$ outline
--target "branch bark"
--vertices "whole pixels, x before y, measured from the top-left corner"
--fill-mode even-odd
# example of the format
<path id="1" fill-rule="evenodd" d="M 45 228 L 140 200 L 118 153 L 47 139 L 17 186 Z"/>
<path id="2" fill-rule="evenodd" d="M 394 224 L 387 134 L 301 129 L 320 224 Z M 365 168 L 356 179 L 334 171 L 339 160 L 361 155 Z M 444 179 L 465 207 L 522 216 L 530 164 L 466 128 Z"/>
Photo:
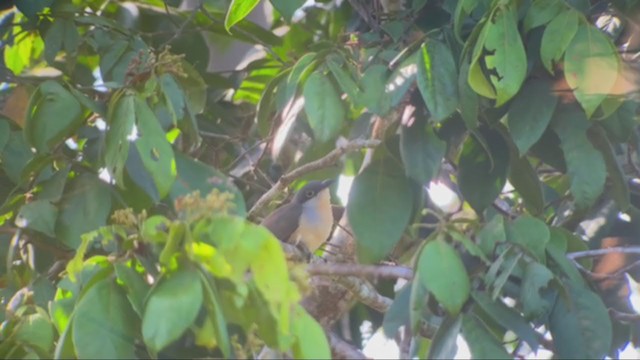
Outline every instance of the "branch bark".
<path id="1" fill-rule="evenodd" d="M 328 341 L 332 352 L 333 358 L 346 359 L 368 359 L 362 352 L 357 349 L 352 345 L 346 342 L 333 333 L 331 332 L 327 332 Z"/>
<path id="2" fill-rule="evenodd" d="M 248 213 L 248 218 L 254 218 L 256 214 L 260 212 L 268 203 L 280 193 L 292 182 L 297 178 L 313 171 L 328 167 L 333 165 L 345 154 L 349 152 L 359 150 L 365 148 L 370 148 L 378 146 L 381 142 L 378 140 L 369 140 L 357 139 L 349 142 L 338 147 L 323 157 L 319 159 L 303 165 L 282 176 L 275 185 L 264 194 L 258 200 L 253 206 Z"/>
<path id="3" fill-rule="evenodd" d="M 410 268 L 402 266 L 398 266 L 382 265 L 378 266 L 374 265 L 365 265 L 345 263 L 334 264 L 320 263 L 309 264 L 307 268 L 308 274 L 316 276 L 320 275 L 329 276 L 353 276 L 362 277 L 369 276 L 385 278 L 400 278 L 409 280 L 413 279 L 413 272 Z"/>

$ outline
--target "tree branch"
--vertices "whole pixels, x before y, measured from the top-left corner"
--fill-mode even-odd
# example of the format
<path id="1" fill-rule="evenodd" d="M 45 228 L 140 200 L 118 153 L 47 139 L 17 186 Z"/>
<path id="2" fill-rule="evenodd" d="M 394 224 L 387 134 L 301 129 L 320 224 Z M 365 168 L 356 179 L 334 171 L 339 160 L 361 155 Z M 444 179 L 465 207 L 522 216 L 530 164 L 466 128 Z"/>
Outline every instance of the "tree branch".
<path id="1" fill-rule="evenodd" d="M 628 247 L 613 247 L 575 252 L 566 254 L 566 257 L 571 260 L 575 260 L 579 258 L 588 257 L 596 257 L 606 255 L 612 253 L 638 254 L 640 254 L 640 246 L 630 246 Z"/>
<path id="2" fill-rule="evenodd" d="M 378 266 L 374 265 L 365 265 L 346 263 L 313 263 L 308 266 L 307 270 L 310 275 L 339 276 L 355 276 L 359 277 L 370 276 L 386 278 L 400 278 L 410 280 L 413 278 L 413 272 L 410 268 L 402 266 L 398 266 L 382 265 Z"/>
<path id="3" fill-rule="evenodd" d="M 379 294 L 373 286 L 366 280 L 351 276 L 337 278 L 339 283 L 348 289 L 354 294 L 356 299 L 364 304 L 381 313 L 386 313 L 393 301 L 386 297 Z"/>
<path id="4" fill-rule="evenodd" d="M 366 140 L 358 139 L 339 146 L 335 149 L 323 157 L 319 159 L 303 165 L 282 176 L 274 186 L 263 195 L 258 200 L 253 206 L 248 213 L 248 217 L 252 218 L 258 213 L 274 198 L 280 193 L 292 182 L 297 178 L 316 170 L 328 167 L 335 164 L 343 155 L 349 152 L 362 149 L 375 147 L 380 144 L 380 140 Z"/>
<path id="5" fill-rule="evenodd" d="M 367 359 L 367 357 L 360 351 L 350 344 L 340 338 L 332 332 L 327 332 L 328 341 L 332 351 L 333 358 L 346 359 Z"/>

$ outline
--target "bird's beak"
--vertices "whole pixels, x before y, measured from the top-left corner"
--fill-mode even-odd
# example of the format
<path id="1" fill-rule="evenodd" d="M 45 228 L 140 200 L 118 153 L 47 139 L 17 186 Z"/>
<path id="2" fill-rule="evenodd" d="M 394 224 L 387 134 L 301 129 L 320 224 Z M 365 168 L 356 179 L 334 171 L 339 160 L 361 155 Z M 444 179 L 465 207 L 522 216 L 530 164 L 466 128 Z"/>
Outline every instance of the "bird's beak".
<path id="1" fill-rule="evenodd" d="M 322 189 L 325 189 L 332 185 L 335 181 L 334 179 L 328 179 L 323 181 L 322 182 Z"/>

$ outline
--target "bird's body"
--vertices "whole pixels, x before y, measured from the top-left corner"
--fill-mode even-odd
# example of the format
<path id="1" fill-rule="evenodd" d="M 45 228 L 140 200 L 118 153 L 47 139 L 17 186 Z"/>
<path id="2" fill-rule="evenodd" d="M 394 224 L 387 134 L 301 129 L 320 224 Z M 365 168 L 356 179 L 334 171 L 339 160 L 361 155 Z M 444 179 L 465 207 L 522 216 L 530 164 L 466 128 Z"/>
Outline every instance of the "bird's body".
<path id="1" fill-rule="evenodd" d="M 263 220 L 261 224 L 269 229 L 279 240 L 295 245 L 304 245 L 306 251 L 314 252 L 326 241 L 330 234 L 333 224 L 333 216 L 328 187 L 332 181 L 313 181 L 304 186 L 289 203 L 279 208 Z"/>

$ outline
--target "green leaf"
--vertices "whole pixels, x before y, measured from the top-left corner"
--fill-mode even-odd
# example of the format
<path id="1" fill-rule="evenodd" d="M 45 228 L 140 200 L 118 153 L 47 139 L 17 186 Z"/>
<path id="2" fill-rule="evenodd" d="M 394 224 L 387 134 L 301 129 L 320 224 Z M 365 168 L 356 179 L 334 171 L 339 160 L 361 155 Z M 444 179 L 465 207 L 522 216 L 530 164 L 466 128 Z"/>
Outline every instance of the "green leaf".
<path id="1" fill-rule="evenodd" d="M 48 200 L 56 204 L 61 198 L 63 194 L 65 186 L 69 177 L 69 173 L 71 169 L 70 165 L 61 168 L 56 171 L 50 178 L 46 180 L 41 183 L 42 189 L 38 196 L 38 200 Z"/>
<path id="2" fill-rule="evenodd" d="M 542 183 L 535 170 L 527 158 L 528 157 L 520 157 L 519 158 L 514 148 L 511 152 L 509 170 L 509 181 L 521 196 L 527 209 L 533 214 L 541 214 L 544 210 L 544 205 L 545 205 L 542 188 Z"/>
<path id="3" fill-rule="evenodd" d="M 469 255 L 480 258 L 484 263 L 489 263 L 489 261 L 480 247 L 465 234 L 453 228 L 448 228 L 450 229 L 446 229 L 446 234 L 450 236 L 452 240 L 453 240 L 461 244 L 468 253 Z"/>
<path id="4" fill-rule="evenodd" d="M 107 118 L 108 129 L 106 133 L 105 148 L 105 166 L 118 185 L 122 186 L 123 182 L 123 172 L 129 152 L 130 142 L 128 138 L 132 133 L 135 123 L 135 96 L 131 94 L 126 94 L 121 92 L 113 95 L 109 104 Z"/>
<path id="5" fill-rule="evenodd" d="M 511 136 L 521 156 L 525 155 L 531 147 L 541 138 L 551 119 L 555 110 L 558 100 L 558 98 L 552 94 L 550 81 L 542 79 L 533 79 L 526 83 L 510 105 L 507 113 L 505 117 L 509 130 Z"/>
<path id="6" fill-rule="evenodd" d="M 400 139 L 400 145 L 401 157 L 404 164 L 405 172 L 408 177 L 414 180 L 419 184 L 425 184 L 429 182 L 437 175 L 446 151 L 446 143 L 439 138 L 435 133 L 432 126 L 426 126 L 425 121 L 417 115 L 415 120 L 412 126 L 401 126 Z"/>
<path id="7" fill-rule="evenodd" d="M 185 94 L 185 98 L 187 106 L 191 114 L 197 114 L 202 113 L 205 107 L 207 98 L 207 85 L 198 71 L 189 63 L 185 60 L 183 60 L 180 65 L 182 69 L 188 76 L 180 77 L 177 79 L 180 84 L 182 89 Z"/>
<path id="8" fill-rule="evenodd" d="M 259 4 L 260 0 L 232 0 L 232 1 L 226 15 L 225 20 L 225 28 L 228 32 L 232 26 L 241 21 Z"/>
<path id="9" fill-rule="evenodd" d="M 273 6 L 282 16 L 287 22 L 291 22 L 293 16 L 295 12 L 305 4 L 306 0 L 270 0 L 270 2 Z"/>
<path id="10" fill-rule="evenodd" d="M 12 45 L 4 47 L 4 60 L 6 67 L 12 71 L 16 75 L 20 75 L 24 69 L 32 66 L 35 61 L 40 55 L 44 47 L 44 43 L 41 37 L 36 32 L 22 31 L 22 27 L 16 26 L 14 28 L 14 33 L 15 37 Z"/>
<path id="11" fill-rule="evenodd" d="M 203 303 L 203 290 L 198 273 L 190 269 L 182 269 L 161 279 L 152 289 L 147 299 L 142 322 L 142 334 L 146 345 L 154 352 L 158 352 L 177 339 L 193 324 Z"/>
<path id="12" fill-rule="evenodd" d="M 606 166 L 606 170 L 611 183 L 612 196 L 615 201 L 617 206 L 620 211 L 626 211 L 630 205 L 630 193 L 628 183 L 621 167 L 617 160 L 611 143 L 602 127 L 596 126 L 591 129 L 588 134 L 589 140 L 602 155 Z"/>
<path id="13" fill-rule="evenodd" d="M 9 141 L 12 134 L 10 127 L 9 120 L 7 119 L 2 115 L 0 115 L 0 158 L 5 146 L 6 146 Z"/>
<path id="14" fill-rule="evenodd" d="M 174 124 L 183 118 L 185 114 L 186 100 L 183 92 L 180 88 L 177 82 L 171 74 L 166 73 L 159 76 L 158 84 L 159 84 L 164 96 L 165 102 L 170 113 Z"/>
<path id="15" fill-rule="evenodd" d="M 496 322 L 506 328 L 512 331 L 522 340 L 527 343 L 532 350 L 536 352 L 539 346 L 538 335 L 529 323 L 517 312 L 503 303 L 501 299 L 492 300 L 490 296 L 484 292 L 473 291 L 472 296 L 476 303 Z"/>
<path id="16" fill-rule="evenodd" d="M 288 69 L 281 72 L 270 80 L 265 87 L 261 97 L 256 106 L 256 122 L 258 125 L 258 129 L 261 136 L 268 136 L 271 127 L 272 113 L 274 109 L 274 100 L 276 93 L 276 89 L 281 91 L 280 87 L 284 85 L 287 92 L 291 91 L 291 95 L 287 95 L 287 101 L 293 101 L 292 97 L 295 95 L 297 87 L 298 78 L 293 86 L 286 76 L 292 74 L 292 70 Z M 287 105 L 283 105 L 284 108 Z"/>
<path id="17" fill-rule="evenodd" d="M 82 109 L 77 99 L 61 85 L 55 81 L 49 80 L 42 83 L 38 88 L 30 100 L 28 113 L 25 126 L 25 138 L 31 146 L 35 148 L 38 152 L 47 152 L 73 134 L 73 132 L 82 122 Z"/>
<path id="18" fill-rule="evenodd" d="M 473 359 L 512 359 L 512 356 L 509 355 L 499 341 L 473 313 L 463 315 L 462 323 L 462 334 L 468 345 Z"/>
<path id="19" fill-rule="evenodd" d="M 48 354 L 53 349 L 54 341 L 54 327 L 43 309 L 37 307 L 38 311 L 34 313 L 20 317 L 19 323 L 15 327 L 11 333 L 10 339 L 14 340 L 19 343 L 34 347 L 40 351 Z"/>
<path id="20" fill-rule="evenodd" d="M 420 52 L 414 52 L 404 58 L 401 62 L 392 72 L 388 78 L 386 86 L 386 95 L 389 99 L 389 104 L 392 108 L 396 106 L 406 99 L 406 93 L 414 86 L 418 71 L 418 65 L 420 57 Z"/>
<path id="21" fill-rule="evenodd" d="M 409 324 L 410 320 L 410 299 L 412 291 L 412 283 L 409 283 L 396 293 L 394 300 L 387 312 L 385 313 L 382 325 L 384 333 L 387 338 L 394 338 L 400 327 Z"/>
<path id="22" fill-rule="evenodd" d="M 506 232 L 504 224 L 504 218 L 500 215 L 494 215 L 492 219 L 477 233 L 477 241 L 478 245 L 487 256 L 492 256 L 494 252 L 497 243 L 506 241 Z"/>
<path id="23" fill-rule="evenodd" d="M 445 316 L 434 337 L 427 356 L 428 359 L 452 359 L 456 355 L 457 347 L 457 339 L 460 333 L 462 322 L 462 316 L 458 316 L 452 317 L 448 315 Z"/>
<path id="24" fill-rule="evenodd" d="M 485 139 L 490 155 L 475 136 L 469 136 L 465 142 L 458 163 L 459 167 L 458 184 L 465 199 L 477 213 L 480 213 L 494 201 L 501 192 L 506 182 L 508 167 L 508 148 L 502 136 L 496 132 L 483 130 L 479 132 Z"/>
<path id="25" fill-rule="evenodd" d="M 639 105 L 634 100 L 627 100 L 613 113 L 599 122 L 600 125 L 606 129 L 608 137 L 614 142 L 627 142 L 633 137 L 636 124 L 635 115 Z"/>
<path id="26" fill-rule="evenodd" d="M 439 41 L 430 39 L 421 46 L 418 64 L 418 69 L 417 84 L 433 121 L 437 122 L 441 122 L 453 113 L 456 109 L 458 105 L 457 72 L 454 58 L 450 50 L 446 45 Z"/>
<path id="27" fill-rule="evenodd" d="M 170 191 L 176 177 L 176 165 L 173 150 L 170 143 L 167 140 L 165 134 L 153 112 L 148 106 L 145 100 L 136 96 L 134 103 L 136 122 L 139 136 L 134 143 L 142 161 L 144 168 L 152 178 L 159 199 L 164 198 Z M 155 193 L 146 192 L 154 198 Z"/>
<path id="28" fill-rule="evenodd" d="M 534 28 L 546 24 L 554 18 L 564 8 L 562 2 L 558 0 L 533 0 L 523 21 L 523 26 L 525 34 Z"/>
<path id="29" fill-rule="evenodd" d="M 586 209 L 594 203 L 603 190 L 606 178 L 606 166 L 601 153 L 597 151 L 589 141 L 586 132 L 590 125 L 584 113 L 574 108 L 557 111 L 552 127 L 560 139 L 562 149 L 568 170 L 568 175 L 571 181 L 571 192 L 575 200 L 578 209 Z"/>
<path id="30" fill-rule="evenodd" d="M 126 295 L 133 309 L 139 316 L 141 319 L 144 309 L 144 302 L 146 297 L 149 292 L 149 286 L 145 281 L 141 274 L 136 271 L 135 269 L 128 265 L 121 263 L 115 263 L 114 266 L 117 277 L 123 283 L 126 293 Z"/>
<path id="31" fill-rule="evenodd" d="M 473 10 L 478 6 L 479 2 L 478 0 L 462 0 L 457 2 L 454 14 L 454 34 L 457 40 L 461 43 L 463 43 L 461 32 L 462 27 L 466 16 L 470 15 Z"/>
<path id="32" fill-rule="evenodd" d="M 343 104 L 330 79 L 316 70 L 306 81 L 303 91 L 303 95 L 305 100 L 304 105 L 305 111 L 307 115 L 309 123 L 313 131 L 315 139 L 321 142 L 325 142 L 334 139 L 339 133 L 344 123 L 346 116 L 345 110 Z"/>
<path id="33" fill-rule="evenodd" d="M 292 348 L 293 357 L 297 359 L 331 359 L 331 352 L 327 338 L 323 328 L 315 319 L 306 312 L 302 306 L 297 306 L 293 318 L 292 331 L 296 338 Z"/>
<path id="34" fill-rule="evenodd" d="M 362 104 L 368 108 L 368 110 L 378 115 L 383 116 L 391 109 L 391 98 L 386 93 L 386 86 L 389 76 L 387 67 L 383 65 L 377 64 L 369 67 L 361 77 L 359 86 L 363 91 L 361 98 Z"/>
<path id="35" fill-rule="evenodd" d="M 25 221 L 25 226 L 30 229 L 38 231 L 51 237 L 55 237 L 55 224 L 58 213 L 58 209 L 48 201 L 44 200 L 37 200 L 22 206 L 18 215 L 19 222 Z"/>
<path id="36" fill-rule="evenodd" d="M 56 224 L 56 234 L 62 243 L 74 249 L 80 244 L 80 236 L 85 233 L 100 228 L 98 227 L 104 226 L 111 211 L 111 192 L 105 183 L 100 180 L 94 175 L 86 173 L 81 175 L 66 186 L 66 193 L 62 198 L 58 207 L 59 213 Z M 77 220 L 82 218 L 82 222 Z"/>
<path id="37" fill-rule="evenodd" d="M 72 322 L 73 342 L 78 358 L 135 358 L 135 339 L 139 331 L 137 317 L 121 289 L 113 280 L 106 278 L 93 285 L 80 300 L 75 308 Z"/>
<path id="38" fill-rule="evenodd" d="M 514 6 L 507 7 L 498 7 L 492 18 L 486 25 L 488 28 L 485 41 L 484 46 L 490 54 L 485 55 L 485 61 L 487 70 L 496 72 L 489 75 L 490 79 L 496 91 L 496 107 L 501 106 L 517 94 L 526 76 L 527 64 L 527 58 L 517 26 L 518 19 L 517 12 Z"/>
<path id="39" fill-rule="evenodd" d="M 326 64 L 332 73 L 334 78 L 339 85 L 342 90 L 347 96 L 348 99 L 354 104 L 358 104 L 360 100 L 359 99 L 362 91 L 360 89 L 349 72 L 343 69 L 333 57 L 329 57 Z"/>
<path id="40" fill-rule="evenodd" d="M 173 204 L 177 198 L 186 195 L 195 191 L 199 191 L 202 197 L 210 193 L 213 189 L 217 189 L 223 193 L 229 193 L 233 195 L 232 201 L 234 206 L 229 213 L 244 217 L 246 213 L 246 207 L 242 193 L 225 174 L 210 166 L 194 159 L 179 152 L 175 152 L 175 156 L 177 172 L 177 177 L 173 185 L 169 194 L 169 198 Z"/>
<path id="41" fill-rule="evenodd" d="M 485 20 L 480 22 L 476 25 L 476 29 L 480 29 L 474 47 L 469 66 L 468 73 L 467 82 L 470 88 L 480 95 L 492 99 L 496 99 L 496 91 L 484 74 L 481 62 L 484 49 L 484 42 L 486 41 L 490 26 L 490 22 Z"/>
<path id="42" fill-rule="evenodd" d="M 546 224 L 542 221 L 536 218 L 526 214 L 523 214 L 514 221 L 506 226 L 507 234 L 507 240 L 520 245 L 528 252 L 532 255 L 539 261 L 544 261 L 545 257 L 545 248 L 550 239 L 550 231 Z"/>
<path id="43" fill-rule="evenodd" d="M 554 277 L 553 273 L 545 266 L 537 262 L 532 261 L 527 264 L 524 271 L 523 281 L 520 293 L 520 301 L 522 304 L 522 310 L 526 318 L 537 318 L 547 313 L 550 309 L 550 304 L 543 299 L 540 294 L 540 289 L 547 287 L 548 284 Z"/>
<path id="44" fill-rule="evenodd" d="M 435 297 L 442 306 L 447 310 L 449 314 L 454 316 L 459 313 L 470 294 L 470 281 L 463 263 L 455 249 L 440 237 L 427 243 L 422 250 L 417 265 L 417 272 L 419 272 L 422 285 L 426 287 Z M 442 274 L 447 274 L 447 276 L 442 276 Z"/>
<path id="45" fill-rule="evenodd" d="M 363 263 L 374 263 L 384 258 L 393 248 L 400 239 L 410 219 L 413 209 L 414 196 L 410 180 L 404 176 L 402 169 L 390 161 L 372 163 L 355 178 L 349 196 L 347 211 L 351 226 L 357 241 L 357 251 L 359 260 Z"/>
<path id="46" fill-rule="evenodd" d="M 580 15 L 578 12 L 572 9 L 568 9 L 558 14 L 549 24 L 545 30 L 542 39 L 540 50 L 540 54 L 542 63 L 551 74 L 555 73 L 554 68 L 554 64 L 559 62 L 578 30 Z"/>
<path id="47" fill-rule="evenodd" d="M 231 341 L 229 338 L 226 319 L 222 309 L 219 303 L 219 295 L 215 288 L 215 283 L 204 273 L 200 271 L 201 283 L 205 291 L 204 303 L 209 313 L 209 322 L 211 322 L 217 343 L 225 358 L 229 358 L 232 356 L 231 351 Z M 210 335 L 208 339 L 202 339 L 210 343 L 211 343 Z"/>
<path id="48" fill-rule="evenodd" d="M 49 64 L 53 64 L 56 56 L 58 52 L 62 49 L 65 27 L 63 19 L 57 18 L 53 22 L 47 31 L 44 37 L 45 48 L 44 53 L 45 58 Z"/>
<path id="49" fill-rule="evenodd" d="M 469 77 L 470 65 L 468 61 L 463 61 L 460 70 L 458 81 L 459 103 L 461 116 L 468 130 L 472 130 L 477 128 L 479 124 L 478 116 L 479 110 L 479 95 L 470 87 L 468 79 Z"/>
<path id="50" fill-rule="evenodd" d="M 566 288 L 569 293 L 571 303 L 567 303 L 568 299 L 559 296 L 549 318 L 549 329 L 552 335 L 555 350 L 558 358 L 603 358 L 609 354 L 612 340 L 612 325 L 606 308 L 600 297 L 585 286 L 576 284 L 568 281 Z"/>
<path id="51" fill-rule="evenodd" d="M 573 90 L 578 101 L 584 109 L 589 119 L 600 104 L 606 97 L 619 75 L 619 57 L 615 48 L 609 39 L 597 28 L 582 20 L 575 35 L 566 51 L 564 66 L 566 81 Z"/>
<path id="52" fill-rule="evenodd" d="M 420 273 L 416 271 L 414 275 L 410 297 L 409 311 L 410 327 L 413 331 L 417 331 L 423 319 L 426 309 L 429 296 L 428 290 L 420 279 Z"/>
<path id="53" fill-rule="evenodd" d="M 24 169 L 34 156 L 29 146 L 26 142 L 22 131 L 15 131 L 10 134 L 8 141 L 3 150 L 1 157 L 0 165 L 9 179 L 15 184 L 21 184 L 22 177 L 21 175 Z"/>
<path id="54" fill-rule="evenodd" d="M 15 3 L 16 7 L 28 18 L 37 18 L 38 14 L 44 11 L 47 7 L 51 6 L 54 2 L 54 0 L 22 0 Z"/>
<path id="55" fill-rule="evenodd" d="M 558 266 L 567 277 L 574 283 L 583 283 L 584 279 L 576 267 L 566 256 L 568 241 L 564 229 L 552 227 L 550 233 L 550 240 L 547 246 L 546 251 L 549 256 Z"/>
<path id="56" fill-rule="evenodd" d="M 307 79 L 312 71 L 317 67 L 317 53 L 313 52 L 305 53 L 291 68 L 290 71 L 284 71 L 280 74 L 286 75 L 286 84 L 285 99 L 288 101 L 295 96 L 299 86 L 303 84 Z M 272 81 L 279 77 L 277 76 Z"/>

